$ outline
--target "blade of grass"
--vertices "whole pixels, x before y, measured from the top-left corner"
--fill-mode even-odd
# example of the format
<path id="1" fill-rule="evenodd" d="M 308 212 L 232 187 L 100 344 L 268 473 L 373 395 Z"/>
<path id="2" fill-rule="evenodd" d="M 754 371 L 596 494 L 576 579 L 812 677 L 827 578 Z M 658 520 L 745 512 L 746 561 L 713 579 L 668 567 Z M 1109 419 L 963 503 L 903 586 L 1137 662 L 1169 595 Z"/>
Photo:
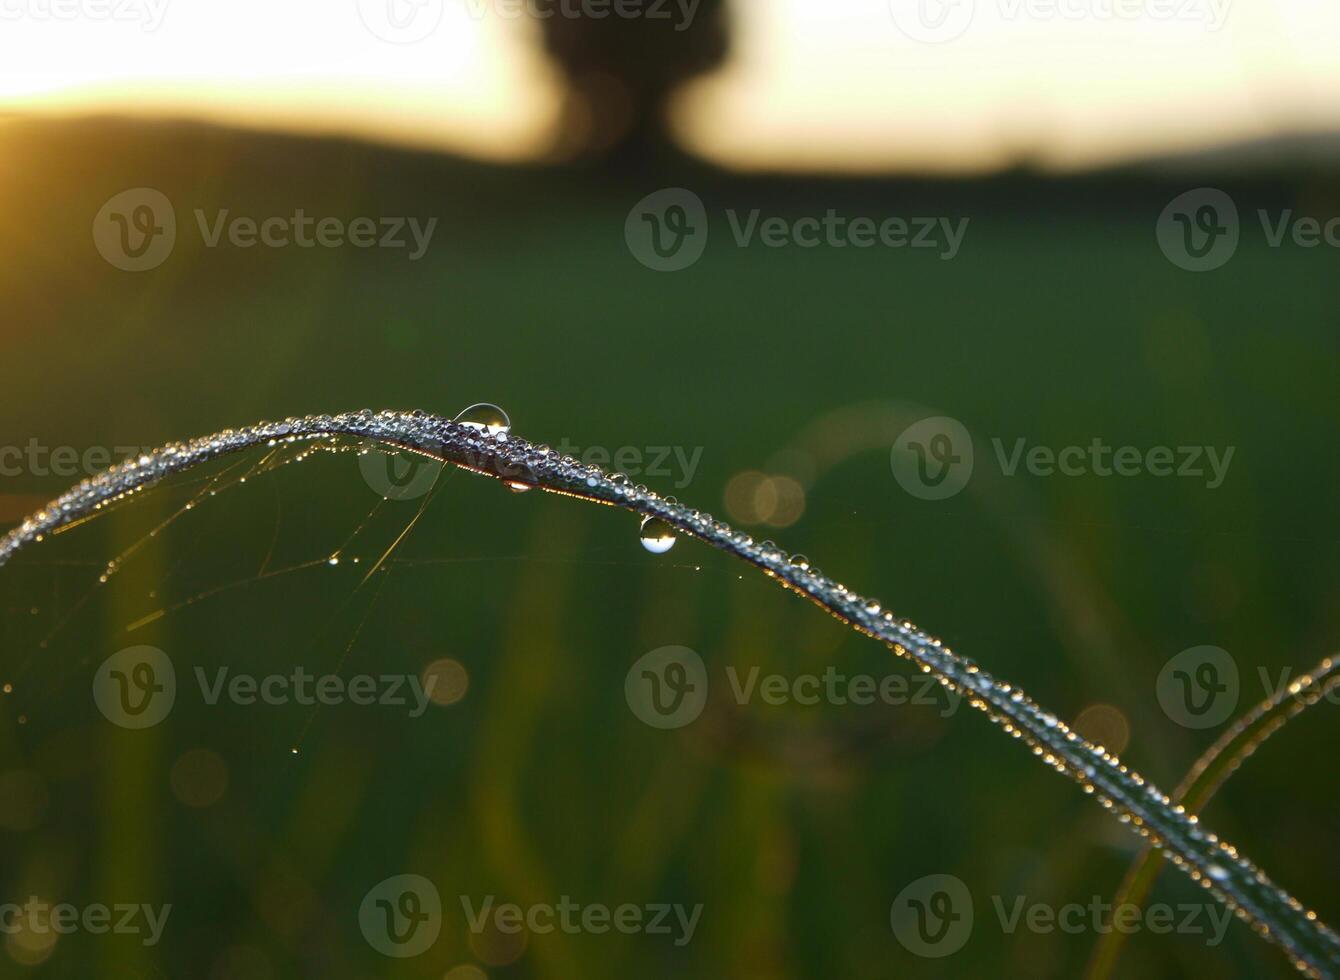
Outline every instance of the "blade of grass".
<path id="1" fill-rule="evenodd" d="M 1297 968 L 1316 978 L 1340 973 L 1340 937 L 1230 845 L 1199 826 L 1199 820 L 1102 747 L 1088 742 L 1014 686 L 995 677 L 910 622 L 885 611 L 877 600 L 856 594 L 803 561 L 798 563 L 770 544 L 761 545 L 717 519 L 632 484 L 621 474 L 610 474 L 514 436 L 421 413 L 363 411 L 333 416 L 314 416 L 252 426 L 162 448 L 87 479 L 0 539 L 0 563 L 62 526 L 140 492 L 165 477 L 211 459 L 261 445 L 345 435 L 371 439 L 498 478 L 659 518 L 682 532 L 756 566 L 780 584 L 808 598 L 857 631 L 878 640 L 957 691 L 1050 766 L 1074 779 L 1122 822 L 1128 824 L 1263 936 L 1278 944 Z"/>
<path id="2" fill-rule="evenodd" d="M 1295 716 L 1321 699 L 1340 684 L 1340 674 L 1335 673 L 1340 661 L 1328 656 L 1313 669 L 1256 706 L 1223 733 L 1196 761 L 1170 797 L 1194 812 L 1201 811 L 1222 785 L 1259 746 Z M 1128 904 L 1139 906 L 1148 895 L 1163 866 L 1162 855 L 1151 848 L 1145 848 L 1132 864 L 1112 901 L 1112 907 Z M 1101 938 L 1095 947 L 1085 974 L 1087 980 L 1107 980 L 1112 974 L 1127 937 L 1114 929 Z"/>

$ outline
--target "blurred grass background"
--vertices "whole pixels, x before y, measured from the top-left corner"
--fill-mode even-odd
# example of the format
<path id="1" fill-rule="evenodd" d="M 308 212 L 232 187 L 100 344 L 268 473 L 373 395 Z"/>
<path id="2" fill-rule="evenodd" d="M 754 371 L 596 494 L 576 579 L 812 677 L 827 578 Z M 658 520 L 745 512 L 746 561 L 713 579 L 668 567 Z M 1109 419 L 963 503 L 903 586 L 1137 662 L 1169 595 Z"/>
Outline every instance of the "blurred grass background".
<path id="1" fill-rule="evenodd" d="M 1181 272 L 1158 252 L 1153 224 L 1166 202 L 1197 182 L 1126 172 L 1057 180 L 1021 173 L 973 181 L 746 178 L 675 160 L 635 174 L 481 164 L 348 142 L 107 119 L 64 123 L 11 120 L 0 129 L 0 321 L 6 445 L 147 446 L 273 417 L 366 407 L 420 408 L 448 415 L 485 399 L 506 407 L 520 436 L 556 445 L 702 448 L 701 465 L 679 499 L 719 513 L 731 477 L 762 468 L 811 425 L 873 447 L 844 457 L 808 487 L 803 515 L 789 528 L 757 529 L 914 620 L 1070 719 L 1094 704 L 1114 706 L 1131 727 L 1124 760 L 1169 789 L 1215 735 L 1181 729 L 1159 711 L 1153 684 L 1167 657 L 1199 643 L 1226 647 L 1243 672 L 1239 714 L 1263 692 L 1256 670 L 1305 669 L 1333 650 L 1337 627 L 1337 298 L 1334 250 L 1267 249 L 1254 209 L 1335 215 L 1340 184 L 1327 172 L 1220 181 L 1243 212 L 1243 241 L 1229 266 L 1201 276 Z M 937 707 L 734 706 L 721 671 L 906 673 L 891 655 L 730 561 L 687 541 L 662 558 L 642 552 L 630 516 L 450 474 L 379 580 L 348 562 L 255 580 L 268 550 L 276 568 L 320 558 L 343 546 L 377 501 L 349 455 L 316 459 L 242 485 L 177 521 L 83 603 L 100 565 L 173 511 L 183 498 L 169 487 L 26 556 L 0 573 L 4 668 L 21 680 L 0 705 L 0 770 L 31 773 L 0 831 L 4 894 L 174 903 L 162 946 L 70 936 L 31 957 L 10 940 L 0 973 L 60 977 L 439 977 L 467 965 L 492 977 L 1077 975 L 1096 936 L 1002 931 L 990 895 L 1062 905 L 1112 895 L 1138 840 L 968 709 L 944 719 Z M 415 673 L 447 656 L 469 671 L 465 698 L 413 720 L 394 710 L 206 707 L 183 697 L 168 722 L 143 734 L 106 725 L 86 695 L 96 664 L 132 642 L 163 647 L 186 679 L 191 668 Z M 1332 923 L 1338 919 L 1332 710 L 1308 712 L 1234 776 L 1204 819 Z M 1236 446 L 1224 486 L 1183 479 L 1015 476 L 938 503 L 909 497 L 889 473 L 890 420 L 952 414 L 977 436 L 979 474 L 994 466 L 986 443 Z M 953 262 L 920 251 L 735 248 L 721 213 L 758 207 L 767 215 L 968 216 L 966 243 Z M 310 215 L 439 217 L 430 251 L 416 263 L 398 251 L 201 248 L 192 210 L 287 216 L 300 206 Z M 702 923 L 689 945 L 654 936 L 469 936 L 457 895 L 523 902 L 702 902 Z M 358 933 L 357 906 L 372 884 L 405 871 L 429 876 L 444 896 L 444 935 L 427 955 L 401 962 L 379 957 Z M 945 961 L 916 959 L 891 934 L 888 906 L 907 881 L 940 871 L 960 876 L 975 894 L 977 922 L 969 945 Z M 623 701 L 624 672 L 643 653 L 669 643 L 698 650 L 715 684 L 706 714 L 680 732 L 645 728 Z M 127 275 L 97 255 L 88 227 L 107 197 L 139 185 L 161 189 L 177 207 L 178 246 L 159 270 Z M 623 221 L 637 200 L 666 185 L 698 192 L 714 222 L 703 260 L 675 275 L 647 271 L 626 250 Z M 1128 944 L 1119 976 L 1289 976 L 1285 959 L 1235 921 L 1223 945 L 1141 932 Z M 171 775 L 185 753 L 203 747 L 225 765 L 226 789 L 208 806 L 187 806 Z M 387 503 L 345 551 L 373 562 L 414 514 L 415 503 Z M 8 498 L 48 498 L 73 481 L 6 476 Z M 165 602 L 244 582 L 129 633 L 126 626 Z M 1192 883 L 1165 872 L 1156 901 L 1202 902 Z"/>

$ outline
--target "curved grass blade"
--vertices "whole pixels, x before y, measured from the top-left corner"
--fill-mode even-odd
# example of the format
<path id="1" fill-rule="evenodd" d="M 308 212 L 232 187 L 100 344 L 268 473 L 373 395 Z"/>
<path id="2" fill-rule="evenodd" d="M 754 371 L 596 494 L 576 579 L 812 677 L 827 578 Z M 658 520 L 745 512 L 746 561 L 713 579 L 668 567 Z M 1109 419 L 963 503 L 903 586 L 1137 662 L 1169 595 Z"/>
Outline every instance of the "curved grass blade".
<path id="1" fill-rule="evenodd" d="M 1340 937 L 1227 843 L 1200 827 L 1197 819 L 1105 749 L 1086 740 L 1019 690 L 945 647 L 941 641 L 825 575 L 767 543 L 761 545 L 713 517 L 631 484 L 623 474 L 611 474 L 510 435 L 420 412 L 364 411 L 333 416 L 312 416 L 230 430 L 192 442 L 172 444 L 87 479 L 0 539 L 0 563 L 56 530 L 202 462 L 261 445 L 345 435 L 369 439 L 473 470 L 514 485 L 523 484 L 659 518 L 680 531 L 756 566 L 780 584 L 808 598 L 857 631 L 878 640 L 957 691 L 1050 766 L 1078 781 L 1088 794 L 1147 839 L 1261 935 L 1277 943 L 1299 969 L 1316 978 L 1340 973 Z"/>
<path id="2" fill-rule="evenodd" d="M 1170 797 L 1193 812 L 1201 811 L 1222 785 L 1258 747 L 1294 717 L 1340 686 L 1339 660 L 1328 656 L 1312 670 L 1255 707 L 1224 732 L 1196 761 Z M 1148 895 L 1162 868 L 1162 856 L 1152 848 L 1144 848 L 1129 869 L 1112 901 L 1113 908 L 1126 904 L 1140 905 Z M 1087 980 L 1107 980 L 1112 974 L 1127 937 L 1118 930 L 1111 930 L 1096 944 L 1085 974 Z"/>

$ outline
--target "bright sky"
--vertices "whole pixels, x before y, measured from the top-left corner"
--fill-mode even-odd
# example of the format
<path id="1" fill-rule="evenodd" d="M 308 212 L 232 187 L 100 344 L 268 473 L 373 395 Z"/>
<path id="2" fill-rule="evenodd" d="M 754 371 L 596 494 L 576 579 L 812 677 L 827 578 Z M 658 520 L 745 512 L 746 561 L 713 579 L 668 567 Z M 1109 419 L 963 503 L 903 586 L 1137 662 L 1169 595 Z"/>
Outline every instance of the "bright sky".
<path id="1" fill-rule="evenodd" d="M 1066 168 L 1295 130 L 1340 129 L 1340 4 L 1335 0 L 735 0 L 736 50 L 726 69 L 687 92 L 678 118 L 688 144 L 712 158 L 738 166 L 988 169 L 1021 159 Z M 558 106 L 553 75 L 536 46 L 536 25 L 508 13 L 519 0 L 0 0 L 0 108 L 172 112 L 238 122 L 352 132 L 502 158 L 525 156 L 544 145 Z M 664 7 L 677 19 L 693 0 L 670 0 Z"/>

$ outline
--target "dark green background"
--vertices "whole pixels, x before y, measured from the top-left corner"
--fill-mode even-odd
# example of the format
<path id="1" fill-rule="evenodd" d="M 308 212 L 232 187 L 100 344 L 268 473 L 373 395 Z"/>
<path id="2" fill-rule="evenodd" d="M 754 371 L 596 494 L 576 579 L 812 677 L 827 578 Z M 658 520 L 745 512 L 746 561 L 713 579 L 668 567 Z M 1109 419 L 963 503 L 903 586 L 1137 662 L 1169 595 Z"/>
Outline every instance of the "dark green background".
<path id="1" fill-rule="evenodd" d="M 151 445 L 288 414 L 393 406 L 451 414 L 478 400 L 505 405 L 520 436 L 556 445 L 704 448 L 690 487 L 653 486 L 718 514 L 731 475 L 763 467 L 813 422 L 847 409 L 832 431 L 862 445 L 810 486 L 802 520 L 783 531 L 758 530 L 939 635 L 1069 719 L 1094 702 L 1116 705 L 1132 724 L 1124 760 L 1170 790 L 1215 733 L 1183 730 L 1159 711 L 1154 683 L 1167 657 L 1200 643 L 1226 647 L 1243 671 L 1241 711 L 1263 694 L 1256 668 L 1305 670 L 1336 647 L 1340 555 L 1335 514 L 1339 279 L 1334 249 L 1266 248 L 1254 208 L 1334 215 L 1340 191 L 1330 175 L 1159 179 L 1127 173 L 1057 181 L 1021 174 L 974 182 L 812 180 L 731 176 L 692 163 L 637 175 L 495 167 L 358 145 L 104 120 L 0 127 L 0 354 L 5 445 Z M 39 772 L 50 797 L 37 829 L 0 832 L 0 890 L 86 902 L 173 902 L 162 946 L 66 936 L 43 966 L 25 971 L 0 952 L 1 974 L 65 977 L 440 977 L 455 964 L 477 963 L 456 895 L 529 902 L 702 902 L 702 924 L 686 948 L 661 937 L 539 936 L 492 977 L 756 976 L 1076 976 L 1096 937 L 1003 932 L 990 907 L 993 894 L 1058 905 L 1112 894 L 1139 840 L 966 707 L 946 720 L 930 707 L 736 707 L 720 683 L 703 718 L 677 733 L 642 726 L 624 704 L 624 673 L 641 654 L 668 643 L 697 649 L 711 670 L 906 672 L 889 654 L 738 564 L 689 541 L 660 558 L 641 550 L 631 516 L 454 473 L 397 552 L 391 573 L 356 591 L 363 569 L 320 566 L 227 590 L 128 635 L 124 626 L 162 603 L 253 576 L 272 545 L 276 567 L 322 557 L 344 543 L 376 502 L 350 454 L 291 466 L 232 490 L 172 524 L 83 605 L 99 566 L 180 504 L 184 487 L 167 487 L 0 570 L 2 666 L 20 681 L 0 706 L 0 768 Z M 413 721 L 394 709 L 182 707 L 151 732 L 121 732 L 97 715 L 87 691 L 96 664 L 132 642 L 162 646 L 185 677 L 197 663 L 257 672 L 340 671 L 409 672 L 449 655 L 471 672 L 467 698 Z M 1203 819 L 1336 923 L 1334 711 L 1326 704 L 1302 716 L 1242 767 Z M 951 414 L 976 434 L 980 469 L 991 465 L 988 441 L 1237 447 L 1223 487 L 1183 479 L 1015 476 L 936 503 L 907 495 L 890 475 L 891 420 Z M 735 248 L 721 213 L 756 207 L 772 215 L 969 216 L 965 246 L 953 262 L 919 251 Z M 429 255 L 413 263 L 400 251 L 200 248 L 192 209 L 240 214 L 440 217 Z M 1174 267 L 1157 249 L 1153 224 L 1172 196 L 1206 182 L 1230 191 L 1244 215 L 1243 243 L 1227 267 L 1197 276 Z M 375 882 L 406 871 L 432 878 L 446 903 L 442 938 L 421 958 L 392 962 L 369 949 L 356 926 L 359 901 Z M 695 189 L 714 221 L 705 258 L 683 273 L 657 274 L 636 263 L 624 244 L 624 219 L 636 200 L 665 185 Z M 95 252 L 89 226 L 105 199 L 138 185 L 160 188 L 176 205 L 179 244 L 163 267 L 139 275 L 114 270 Z M 891 933 L 888 908 L 905 883 L 932 872 L 958 875 L 974 893 L 978 921 L 967 947 L 943 961 L 913 957 Z M 1285 959 L 1236 921 L 1218 949 L 1189 936 L 1134 936 L 1121 962 L 1121 976 L 1287 976 Z M 168 788 L 171 763 L 197 745 L 215 750 L 230 767 L 227 795 L 205 810 L 181 806 Z M 345 553 L 377 557 L 415 510 L 386 505 Z M 1204 901 L 1187 879 L 1165 873 L 1156 900 Z M 54 496 L 64 481 L 16 476 L 4 493 Z M 242 946 L 254 965 L 229 974 Z M 37 642 L 68 616 L 48 650 Z"/>

